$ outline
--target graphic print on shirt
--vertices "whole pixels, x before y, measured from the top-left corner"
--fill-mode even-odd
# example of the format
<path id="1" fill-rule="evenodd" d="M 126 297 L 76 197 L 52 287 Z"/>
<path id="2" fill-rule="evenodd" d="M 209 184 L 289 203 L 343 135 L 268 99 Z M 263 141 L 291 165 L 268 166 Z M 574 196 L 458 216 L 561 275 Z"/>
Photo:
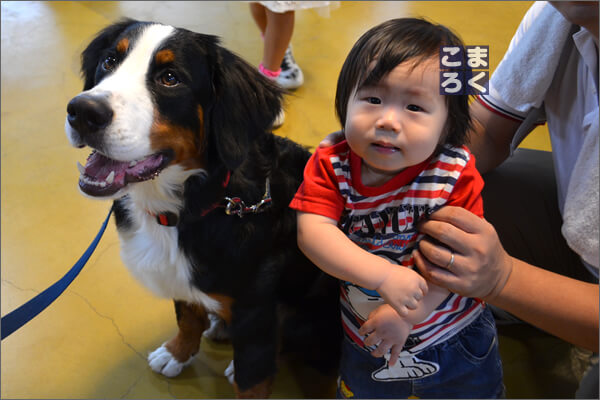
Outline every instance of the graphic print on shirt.
<path id="1" fill-rule="evenodd" d="M 340 221 L 339 226 L 350 239 L 362 248 L 374 254 L 385 258 L 403 267 L 413 268 L 414 262 L 411 254 L 421 236 L 417 233 L 416 224 L 446 203 L 469 157 L 468 151 L 462 148 L 450 148 L 446 147 L 408 184 L 390 191 L 368 196 L 362 195 L 352 182 L 349 154 L 339 154 L 330 158 L 340 191 L 347 201 Z M 389 367 L 389 352 L 386 356 L 386 365 L 371 374 L 373 379 L 385 381 L 421 378 L 434 374 L 440 369 L 437 363 L 419 359 L 416 355 L 425 348 L 449 338 L 473 321 L 483 309 L 480 300 L 450 294 L 422 323 L 414 326 L 395 366 Z M 361 348 L 366 351 L 374 350 L 364 345 L 363 337 L 357 332 L 374 309 L 383 304 L 383 300 L 376 291 L 371 291 L 345 281 L 341 286 L 342 324 L 346 335 Z"/>
<path id="2" fill-rule="evenodd" d="M 414 337 L 408 339 L 394 367 L 389 365 L 390 355 L 389 351 L 385 356 L 386 364 L 382 367 L 372 373 L 372 379 L 378 381 L 385 381 L 402 380 L 420 378 L 431 375 L 439 371 L 439 364 L 433 362 L 421 360 L 410 352 L 406 347 L 413 347 L 417 344 Z M 370 313 L 376 308 L 385 303 L 376 291 L 365 289 L 346 281 L 342 285 L 342 290 L 348 300 L 346 304 L 352 310 L 354 315 L 358 316 L 362 320 L 361 325 L 367 320 Z M 374 347 L 366 347 L 363 342 L 362 347 L 372 350 Z M 347 331 L 348 335 L 355 335 Z M 357 340 L 363 341 L 362 337 Z M 408 343 L 410 339 L 413 343 Z"/>

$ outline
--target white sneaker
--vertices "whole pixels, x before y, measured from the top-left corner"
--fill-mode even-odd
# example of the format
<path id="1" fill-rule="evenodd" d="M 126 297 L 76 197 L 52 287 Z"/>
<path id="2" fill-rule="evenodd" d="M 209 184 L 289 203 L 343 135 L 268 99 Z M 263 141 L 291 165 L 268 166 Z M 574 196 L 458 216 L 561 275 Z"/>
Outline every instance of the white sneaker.
<path id="1" fill-rule="evenodd" d="M 276 78 L 276 82 L 285 89 L 295 89 L 301 86 L 304 82 L 303 73 L 299 66 L 296 63 L 292 53 L 291 43 L 286 50 L 284 57 L 281 64 L 281 71 L 280 75 Z"/>

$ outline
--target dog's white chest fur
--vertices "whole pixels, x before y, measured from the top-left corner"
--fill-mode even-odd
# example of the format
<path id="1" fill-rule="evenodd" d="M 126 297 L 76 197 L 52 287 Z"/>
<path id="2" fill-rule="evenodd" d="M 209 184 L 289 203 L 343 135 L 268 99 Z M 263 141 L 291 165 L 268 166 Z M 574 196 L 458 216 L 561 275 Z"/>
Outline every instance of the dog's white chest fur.
<path id="1" fill-rule="evenodd" d="M 194 287 L 191 283 L 191 264 L 179 247 L 177 228 L 164 226 L 157 223 L 155 218 L 149 214 L 146 210 L 177 212 L 178 204 L 171 202 L 164 195 L 170 191 L 163 191 L 160 178 L 155 181 L 137 185 L 127 199 L 123 200 L 133 224 L 126 230 L 119 230 L 119 235 L 121 242 L 121 258 L 133 275 L 137 279 L 158 296 L 195 303 L 203 304 L 209 311 L 217 311 L 220 307 L 220 303 Z M 163 171 L 164 179 L 172 171 Z M 158 203 L 155 199 L 164 199 Z"/>

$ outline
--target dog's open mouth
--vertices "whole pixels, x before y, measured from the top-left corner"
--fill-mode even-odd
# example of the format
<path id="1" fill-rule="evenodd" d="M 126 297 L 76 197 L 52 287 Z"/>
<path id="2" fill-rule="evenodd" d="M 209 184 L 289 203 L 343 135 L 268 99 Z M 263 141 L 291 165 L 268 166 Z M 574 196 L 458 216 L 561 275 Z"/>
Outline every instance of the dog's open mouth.
<path id="1" fill-rule="evenodd" d="M 79 186 L 82 191 L 90 196 L 99 197 L 104 197 L 113 195 L 126 186 L 131 183 L 146 181 L 154 178 L 169 164 L 171 157 L 165 152 L 156 153 L 139 160 L 131 161 L 119 161 L 111 159 L 102 154 L 97 151 L 93 151 L 88 158 L 85 167 L 78 163 L 80 173 Z"/>

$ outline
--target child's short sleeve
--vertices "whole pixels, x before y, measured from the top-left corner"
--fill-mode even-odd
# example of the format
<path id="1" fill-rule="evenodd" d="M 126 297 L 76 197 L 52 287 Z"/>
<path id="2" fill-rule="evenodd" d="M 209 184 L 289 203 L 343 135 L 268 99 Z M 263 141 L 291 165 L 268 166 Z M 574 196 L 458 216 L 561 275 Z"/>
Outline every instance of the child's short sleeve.
<path id="1" fill-rule="evenodd" d="M 321 215 L 339 221 L 345 205 L 345 199 L 341 194 L 339 189 L 338 180 L 332 162 L 331 158 L 336 155 L 336 150 L 345 147 L 345 142 L 334 146 L 325 148 L 317 148 L 315 152 L 308 161 L 304 171 L 304 179 L 295 196 L 290 203 L 290 207 L 296 210 Z"/>
<path id="2" fill-rule="evenodd" d="M 457 181 L 451 194 L 447 201 L 446 205 L 456 206 L 464 208 L 478 216 L 483 218 L 483 202 L 481 194 L 484 184 L 483 179 L 475 167 L 475 158 L 471 153 L 469 159 L 466 165 Z"/>

